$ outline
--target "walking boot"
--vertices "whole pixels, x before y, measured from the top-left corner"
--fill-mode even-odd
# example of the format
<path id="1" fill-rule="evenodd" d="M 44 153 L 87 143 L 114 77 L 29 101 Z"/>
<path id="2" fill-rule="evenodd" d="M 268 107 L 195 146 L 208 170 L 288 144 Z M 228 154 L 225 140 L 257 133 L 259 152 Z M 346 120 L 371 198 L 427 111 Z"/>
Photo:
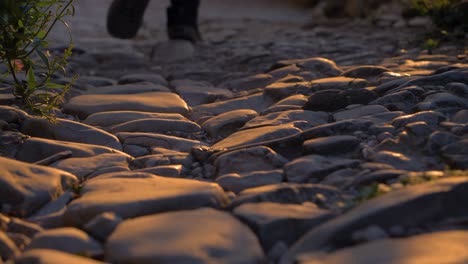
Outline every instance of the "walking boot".
<path id="1" fill-rule="evenodd" d="M 137 33 L 142 23 L 145 10 L 150 0 L 114 0 L 111 5 L 108 12 L 107 17 L 107 29 L 110 34 L 114 37 L 118 38 L 127 39 L 133 38 Z"/>

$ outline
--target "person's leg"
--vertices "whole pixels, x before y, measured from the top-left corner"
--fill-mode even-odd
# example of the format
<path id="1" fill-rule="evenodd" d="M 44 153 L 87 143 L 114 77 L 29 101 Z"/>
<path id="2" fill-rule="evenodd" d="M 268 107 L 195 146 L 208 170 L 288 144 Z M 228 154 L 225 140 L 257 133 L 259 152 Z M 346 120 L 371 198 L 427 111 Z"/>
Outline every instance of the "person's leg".
<path id="1" fill-rule="evenodd" d="M 109 9 L 107 19 L 107 27 L 108 31 L 112 36 L 125 39 L 132 38 L 136 35 L 142 23 L 144 12 L 150 0 L 114 0 Z M 181 39 L 196 42 L 201 40 L 200 34 L 198 28 L 198 8 L 201 0 L 171 0 L 171 4 L 167 11 L 167 32 L 170 39 Z"/>
<path id="2" fill-rule="evenodd" d="M 144 13 L 147 6 L 150 0 L 114 0 L 111 5 L 108 11 L 107 20 L 107 29 L 110 34 L 115 37 L 120 38 L 126 39 L 133 38 L 137 33 L 142 23 Z"/>
<path id="3" fill-rule="evenodd" d="M 198 9 L 200 4 L 200 0 L 171 0 L 171 6 L 167 10 L 167 32 L 170 39 L 180 39 L 187 40 L 192 42 L 196 42 L 202 40 L 198 28 Z"/>

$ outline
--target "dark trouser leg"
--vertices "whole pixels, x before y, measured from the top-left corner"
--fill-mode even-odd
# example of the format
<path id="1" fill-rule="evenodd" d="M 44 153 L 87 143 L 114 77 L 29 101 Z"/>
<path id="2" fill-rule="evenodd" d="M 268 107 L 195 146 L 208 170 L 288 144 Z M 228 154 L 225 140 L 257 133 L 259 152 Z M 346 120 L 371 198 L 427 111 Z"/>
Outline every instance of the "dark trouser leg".
<path id="1" fill-rule="evenodd" d="M 201 0 L 171 0 L 171 6 L 167 10 L 167 29 L 168 35 L 170 39 L 181 39 L 196 42 L 201 40 L 200 34 L 198 28 L 198 8 Z"/>
<path id="2" fill-rule="evenodd" d="M 107 27 L 108 31 L 112 36 L 125 39 L 134 37 L 137 33 L 142 23 L 144 12 L 150 0 L 114 0 L 111 5 L 108 11 L 107 18 Z"/>

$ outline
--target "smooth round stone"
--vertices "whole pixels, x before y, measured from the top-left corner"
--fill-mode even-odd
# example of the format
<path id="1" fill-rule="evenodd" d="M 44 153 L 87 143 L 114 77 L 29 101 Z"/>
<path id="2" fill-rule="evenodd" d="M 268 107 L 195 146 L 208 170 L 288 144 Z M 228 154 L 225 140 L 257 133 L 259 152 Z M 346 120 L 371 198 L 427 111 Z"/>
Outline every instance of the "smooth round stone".
<path id="1" fill-rule="evenodd" d="M 338 112 L 333 114 L 335 121 L 339 121 L 349 119 L 353 119 L 380 114 L 389 112 L 385 107 L 378 105 L 368 105 L 366 106 L 362 106 Z"/>
<path id="2" fill-rule="evenodd" d="M 264 170 L 262 171 L 257 171 L 238 174 L 239 173 L 233 173 L 222 175 L 216 179 L 216 182 L 224 189 L 235 193 L 239 193 L 247 189 L 252 188 L 273 184 L 277 184 L 282 182 L 284 178 L 283 171 L 281 170 Z"/>
<path id="3" fill-rule="evenodd" d="M 204 104 L 211 103 L 216 101 L 225 100 L 232 97 L 233 93 L 228 89 L 219 88 L 215 87 L 210 83 L 205 81 L 197 81 L 185 79 L 171 81 L 171 86 L 190 106 L 194 106 Z"/>
<path id="4" fill-rule="evenodd" d="M 318 138 L 308 140 L 304 142 L 303 149 L 304 154 L 319 154 L 323 155 L 332 154 L 341 154 L 356 150 L 360 143 L 360 140 L 354 136 L 350 136 L 345 135 L 341 136 L 334 136 Z"/>
<path id="5" fill-rule="evenodd" d="M 298 263 L 303 264 L 337 264 L 341 263 L 358 264 L 371 264 L 378 260 L 380 264 L 403 263 L 463 263 L 468 258 L 468 254 L 465 249 L 466 243 L 468 243 L 468 232 L 462 230 L 454 231 L 445 231 L 423 234 L 407 238 L 378 240 L 376 241 L 340 250 L 324 255 L 320 257 L 316 257 L 311 254 L 303 254 L 298 257 Z"/>
<path id="6" fill-rule="evenodd" d="M 224 154 L 220 156 L 215 160 L 216 174 L 220 175 L 232 173 L 244 173 L 256 171 L 271 170 L 282 168 L 287 161 L 288 160 L 269 148 L 262 146 L 242 149 Z"/>
<path id="7" fill-rule="evenodd" d="M 106 252 L 105 259 L 110 262 L 125 263 L 242 263 L 261 263 L 265 257 L 257 238 L 250 229 L 228 213 L 207 208 L 195 210 L 167 213 L 141 217 L 126 221 L 119 225 L 115 231 L 110 237 L 106 246 Z"/>
<path id="8" fill-rule="evenodd" d="M 297 73 L 301 71 L 302 71 L 302 69 L 293 64 L 291 65 L 282 67 L 269 72 L 267 73 L 273 76 L 273 77 L 279 79 L 279 78 L 283 78 L 289 75 Z"/>
<path id="9" fill-rule="evenodd" d="M 129 95 L 142 93 L 153 92 L 170 92 L 170 89 L 167 87 L 159 84 L 155 84 L 146 82 L 139 83 L 134 83 L 122 84 L 110 86 L 105 86 L 86 90 L 85 94 L 91 95 L 94 94 L 120 95 L 124 94 Z"/>
<path id="10" fill-rule="evenodd" d="M 354 67 L 342 73 L 342 77 L 343 76 L 351 78 L 360 78 L 367 79 L 377 77 L 381 75 L 381 74 L 385 72 L 389 72 L 390 70 L 384 67 L 379 66 L 363 65 L 365 66 L 360 66 Z"/>
<path id="11" fill-rule="evenodd" d="M 137 111 L 112 111 L 110 112 L 102 112 L 93 114 L 87 117 L 83 122 L 84 123 L 93 126 L 108 127 L 136 120 L 150 118 L 156 118 L 170 120 L 188 120 L 180 114 L 164 113 L 141 112 Z"/>
<path id="12" fill-rule="evenodd" d="M 317 57 L 312 57 L 314 58 L 300 59 L 284 60 L 276 62 L 272 67 L 272 69 L 275 69 L 295 64 L 302 69 L 307 71 L 320 73 L 319 74 L 324 77 L 337 76 L 341 74 L 342 70 L 337 66 L 335 62 L 328 59 Z"/>
<path id="13" fill-rule="evenodd" d="M 118 83 L 119 84 L 129 84 L 143 82 L 147 82 L 160 85 L 167 87 L 168 87 L 168 83 L 166 79 L 160 75 L 158 74 L 128 74 L 119 78 Z"/>
<path id="14" fill-rule="evenodd" d="M 265 94 L 269 95 L 270 96 L 279 100 L 282 99 L 286 98 L 293 95 L 300 94 L 305 94 L 305 95 L 313 93 L 316 90 L 313 90 L 310 82 L 290 83 L 284 83 L 276 82 L 269 85 L 265 88 Z"/>
<path id="15" fill-rule="evenodd" d="M 224 87 L 229 89 L 233 91 L 244 91 L 253 89 L 258 88 L 263 88 L 267 85 L 273 81 L 273 77 L 269 74 L 258 74 L 256 75 L 250 76 L 243 78 L 239 79 L 229 80 L 225 82 L 218 85 L 220 87 Z"/>
<path id="16" fill-rule="evenodd" d="M 355 78 L 339 77 L 332 77 L 328 78 L 324 78 L 311 81 L 312 87 L 312 88 L 317 90 L 336 89 L 341 90 L 352 89 L 365 88 L 368 84 L 368 82 L 364 79 Z"/>
<path id="17" fill-rule="evenodd" d="M 32 239 L 31 243 L 27 246 L 26 250 L 41 249 L 48 249 L 57 250 L 73 254 L 84 254 L 92 256 L 102 255 L 103 251 L 101 244 L 95 240 L 86 233 L 76 228 L 70 227 L 65 228 L 49 229 L 38 234 Z"/>
<path id="18" fill-rule="evenodd" d="M 318 155 L 308 155 L 294 160 L 288 163 L 284 167 L 284 169 L 288 182 L 302 183 L 311 182 L 317 182 L 321 180 L 334 171 L 345 168 L 354 167 L 358 166 L 360 164 L 360 160 L 334 157 L 330 157 Z"/>
<path id="19" fill-rule="evenodd" d="M 264 249 L 267 252 L 279 241 L 285 242 L 288 247 L 306 232 L 316 226 L 333 217 L 332 213 L 326 210 L 319 209 L 315 204 L 307 203 L 303 205 L 263 202 L 261 203 L 250 203 L 241 205 L 233 210 L 234 215 L 246 222 L 258 235 Z"/>
<path id="20" fill-rule="evenodd" d="M 57 169 L 40 166 L 0 157 L 0 184 L 0 199 L 4 213 L 8 213 L 15 214 L 19 216 L 25 216 L 30 215 L 50 201 L 54 199 L 70 186 L 79 180 L 74 175 Z"/>
<path id="21" fill-rule="evenodd" d="M 463 124 L 464 124 L 468 123 L 468 109 L 464 109 L 457 112 L 452 118 L 452 122 Z"/>
<path id="22" fill-rule="evenodd" d="M 209 119 L 202 124 L 202 128 L 213 138 L 217 139 L 226 137 L 237 131 L 247 122 L 258 115 L 257 111 L 246 109 L 241 109 L 223 113 Z"/>
<path id="23" fill-rule="evenodd" d="M 306 121 L 309 127 L 313 127 L 319 125 L 325 124 L 328 122 L 329 116 L 326 112 L 319 112 L 303 110 L 288 110 L 290 111 L 277 112 L 256 117 L 251 120 L 244 125 L 243 130 L 266 126 L 278 126 L 283 125 L 297 121 Z"/>
<path id="24" fill-rule="evenodd" d="M 188 115 L 189 111 L 187 104 L 177 95 L 173 93 L 161 92 L 150 92 L 131 95 L 124 95 L 120 94 L 112 95 L 83 95 L 74 97 L 64 105 L 64 111 L 71 114 L 84 118 L 94 113 L 119 110 L 152 112 L 173 113 L 178 113 L 185 116 Z"/>
<path id="25" fill-rule="evenodd" d="M 109 131 L 114 134 L 122 132 L 134 132 L 159 133 L 166 134 L 170 133 L 175 134 L 182 134 L 187 135 L 199 133 L 201 132 L 201 127 L 197 124 L 193 122 L 184 120 L 171 120 L 156 118 L 144 118 L 146 119 L 141 119 L 130 121 L 110 127 Z"/>
<path id="26" fill-rule="evenodd" d="M 285 137 L 300 133 L 302 131 L 291 125 L 287 124 L 285 125 L 271 126 L 261 127 L 243 130 L 235 133 L 215 144 L 212 148 L 217 148 L 221 149 L 228 148 L 245 145 L 253 143 L 266 141 Z"/>
<path id="27" fill-rule="evenodd" d="M 6 260 L 11 259 L 16 256 L 20 254 L 20 251 L 13 241 L 2 231 L 0 229 L 0 260 Z"/>
<path id="28" fill-rule="evenodd" d="M 411 227 L 418 223 L 423 223 L 433 221 L 436 219 L 449 219 L 461 213 L 460 208 L 456 206 L 448 208 L 444 206 L 426 206 L 429 204 L 438 204 L 443 205 L 445 201 L 454 199 L 460 202 L 465 201 L 468 199 L 465 189 L 468 185 L 468 179 L 465 177 L 452 177 L 450 178 L 413 186 L 390 192 L 386 194 L 361 204 L 350 211 L 319 226 L 311 230 L 295 243 L 283 257 L 280 263 L 292 263 L 300 254 L 319 252 L 326 248 L 329 248 L 339 244 L 341 247 L 353 245 L 355 243 L 352 238 L 353 233 L 369 226 L 369 222 L 373 225 L 377 225 L 385 230 L 395 226 L 394 218 L 387 216 L 392 215 L 398 215 L 398 225 L 407 226 Z M 428 244 L 418 241 L 417 245 L 421 245 L 426 249 Z M 414 252 L 413 247 L 409 247 L 407 253 Z M 379 254 L 393 251 L 378 251 Z M 450 256 L 444 253 L 439 256 Z M 439 239 L 434 242 L 440 244 Z"/>
<path id="29" fill-rule="evenodd" d="M 77 122 L 64 119 L 57 119 L 55 123 L 52 123 L 46 119 L 33 117 L 34 118 L 29 118 L 24 121 L 21 128 L 21 132 L 30 136 L 64 141 L 98 145 L 109 147 L 118 150 L 122 150 L 122 146 L 116 137 L 100 129 L 84 124 Z"/>
<path id="30" fill-rule="evenodd" d="M 69 225 L 79 226 L 83 225 L 98 215 L 105 212 L 111 212 L 115 213 L 124 219 L 163 212 L 194 209 L 202 207 L 208 207 L 221 208 L 225 206 L 227 202 L 227 198 L 223 190 L 216 184 L 211 183 L 185 179 L 166 178 L 147 173 L 135 172 L 119 172 L 102 175 L 86 182 L 83 187 L 80 198 L 72 201 L 65 212 L 64 219 L 65 223 Z"/>

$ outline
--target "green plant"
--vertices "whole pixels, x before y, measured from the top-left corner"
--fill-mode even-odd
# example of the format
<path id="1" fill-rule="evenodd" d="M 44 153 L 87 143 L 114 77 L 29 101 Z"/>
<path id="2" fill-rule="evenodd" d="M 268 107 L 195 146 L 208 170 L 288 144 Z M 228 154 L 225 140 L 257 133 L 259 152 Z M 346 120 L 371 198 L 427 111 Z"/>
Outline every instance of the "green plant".
<path id="1" fill-rule="evenodd" d="M 433 50 L 439 46 L 439 41 L 431 38 L 430 38 L 426 40 L 423 46 L 423 48 L 427 49 L 428 53 L 428 54 L 432 55 L 433 54 Z"/>
<path id="2" fill-rule="evenodd" d="M 440 30 L 445 31 L 451 32 L 454 34 L 459 34 L 464 35 L 464 32 L 468 31 L 468 20 L 466 19 L 466 15 L 468 11 L 468 0 L 411 0 L 411 7 L 415 9 L 421 15 L 426 15 L 430 17 L 433 22 Z"/>
<path id="3" fill-rule="evenodd" d="M 47 51 L 48 43 L 46 39 L 53 28 L 59 21 L 69 28 L 63 20 L 65 16 L 74 14 L 73 0 L 0 0 L 0 63 L 7 65 L 8 75 L 12 77 L 13 94 L 24 103 L 24 107 L 33 113 L 41 115 L 53 120 L 51 110 L 57 107 L 60 103 L 71 84 L 59 84 L 52 81 L 53 76 L 58 72 L 65 72 L 67 61 L 71 55 L 72 45 L 67 48 L 61 56 L 56 56 Z"/>

